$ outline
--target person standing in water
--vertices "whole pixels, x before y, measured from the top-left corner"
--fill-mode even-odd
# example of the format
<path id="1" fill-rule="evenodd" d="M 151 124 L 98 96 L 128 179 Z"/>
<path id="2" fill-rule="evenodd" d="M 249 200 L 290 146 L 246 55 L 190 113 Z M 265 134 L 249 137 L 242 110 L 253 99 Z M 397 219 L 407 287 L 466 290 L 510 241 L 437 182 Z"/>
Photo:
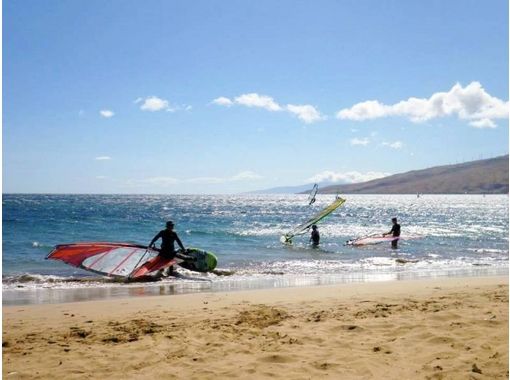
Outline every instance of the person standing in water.
<path id="1" fill-rule="evenodd" d="M 397 219 L 395 216 L 392 220 L 393 225 L 391 230 L 388 232 L 383 234 L 383 236 L 392 235 L 392 236 L 397 239 L 392 240 L 391 245 L 393 249 L 399 248 L 398 247 L 398 238 L 400 235 L 401 227 L 399 223 L 398 225 Z"/>
<path id="2" fill-rule="evenodd" d="M 174 225 L 173 221 L 166 221 L 166 230 L 162 230 L 154 236 L 149 245 L 150 249 L 154 247 L 157 240 L 161 238 L 162 240 L 159 256 L 172 259 L 177 255 L 174 245 L 175 241 L 184 252 L 185 248 L 175 231 L 173 231 Z"/>
<path id="3" fill-rule="evenodd" d="M 312 229 L 311 236 L 309 241 L 312 242 L 312 246 L 314 247 L 318 247 L 320 240 L 320 235 L 318 229 L 316 225 L 312 225 Z"/>

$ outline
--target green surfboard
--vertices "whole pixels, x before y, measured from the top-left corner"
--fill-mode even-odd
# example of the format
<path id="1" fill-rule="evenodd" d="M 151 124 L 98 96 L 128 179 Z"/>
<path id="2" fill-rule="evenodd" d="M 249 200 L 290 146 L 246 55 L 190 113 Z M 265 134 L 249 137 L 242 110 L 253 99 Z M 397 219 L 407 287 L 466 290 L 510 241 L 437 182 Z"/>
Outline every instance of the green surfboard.
<path id="1" fill-rule="evenodd" d="M 187 248 L 184 254 L 193 258 L 193 260 L 184 260 L 177 264 L 184 268 L 192 271 L 203 272 L 209 272 L 215 269 L 217 264 L 217 257 L 213 253 L 205 251 L 200 249 L 194 248 Z"/>

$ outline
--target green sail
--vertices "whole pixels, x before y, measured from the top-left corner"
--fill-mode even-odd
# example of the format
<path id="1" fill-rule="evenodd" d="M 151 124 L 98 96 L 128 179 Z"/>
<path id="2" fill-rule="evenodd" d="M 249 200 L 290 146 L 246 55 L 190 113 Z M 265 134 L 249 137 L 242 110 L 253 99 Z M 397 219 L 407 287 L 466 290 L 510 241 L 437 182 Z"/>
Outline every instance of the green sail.
<path id="1" fill-rule="evenodd" d="M 299 235 L 304 233 L 314 224 L 316 224 L 334 211 L 339 207 L 344 204 L 346 200 L 340 197 L 337 197 L 334 202 L 309 219 L 305 222 L 296 227 L 291 231 L 280 237 L 280 242 L 287 244 L 291 244 L 293 236 Z"/>

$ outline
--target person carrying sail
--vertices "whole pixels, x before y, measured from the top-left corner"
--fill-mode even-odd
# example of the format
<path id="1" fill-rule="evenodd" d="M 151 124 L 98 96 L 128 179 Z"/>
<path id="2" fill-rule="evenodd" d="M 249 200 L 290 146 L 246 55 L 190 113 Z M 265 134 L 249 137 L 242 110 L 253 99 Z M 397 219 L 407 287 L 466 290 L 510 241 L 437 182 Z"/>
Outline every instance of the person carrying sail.
<path id="1" fill-rule="evenodd" d="M 318 247 L 320 240 L 320 235 L 316 224 L 312 225 L 312 229 L 311 236 L 309 241 L 312 242 L 312 246 L 314 247 Z"/>
<path id="2" fill-rule="evenodd" d="M 155 248 L 155 243 L 158 239 L 162 239 L 161 247 L 159 255 L 165 258 L 172 258 L 176 257 L 177 253 L 176 253 L 174 244 L 176 241 L 183 252 L 185 252 L 185 248 L 177 234 L 173 229 L 175 224 L 171 221 L 166 221 L 166 230 L 162 230 L 157 234 L 156 234 L 149 244 L 149 248 Z"/>
<path id="3" fill-rule="evenodd" d="M 397 222 L 397 218 L 395 217 L 391 219 L 393 224 L 392 228 L 389 232 L 385 233 L 381 236 L 384 236 L 391 235 L 397 239 L 392 240 L 391 243 L 392 248 L 394 249 L 398 248 L 398 238 L 400 235 L 401 226 Z"/>

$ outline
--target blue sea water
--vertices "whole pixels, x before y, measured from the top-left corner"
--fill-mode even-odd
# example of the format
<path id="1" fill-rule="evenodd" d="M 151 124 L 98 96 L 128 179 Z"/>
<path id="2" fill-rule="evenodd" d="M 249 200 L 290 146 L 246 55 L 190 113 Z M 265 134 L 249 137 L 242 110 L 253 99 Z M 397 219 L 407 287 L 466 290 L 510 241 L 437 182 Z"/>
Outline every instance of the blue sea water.
<path id="1" fill-rule="evenodd" d="M 323 284 L 351 281 L 394 280 L 405 278 L 464 275 L 471 276 L 506 274 L 508 269 L 508 195 L 402 195 L 346 195 L 347 202 L 319 225 L 321 244 L 319 250 L 308 246 L 308 235 L 296 237 L 292 247 L 281 245 L 279 237 L 333 201 L 333 195 L 319 195 L 314 205 L 308 206 L 305 195 L 34 195 L 4 194 L 3 199 L 3 304 L 50 302 L 139 294 L 169 294 L 189 292 Z M 173 220 L 185 246 L 201 248 L 216 253 L 219 262 L 217 273 L 199 274 L 179 269 L 176 277 L 170 277 L 153 283 L 127 284 L 102 278 L 98 275 L 44 258 L 56 244 L 84 241 L 114 241 L 147 244 L 164 225 L 166 220 Z M 396 251 L 387 243 L 359 248 L 343 245 L 348 239 L 390 230 L 392 216 L 397 216 L 402 226 L 402 238 Z M 82 289 L 78 297 L 75 291 L 71 297 L 68 289 Z"/>

